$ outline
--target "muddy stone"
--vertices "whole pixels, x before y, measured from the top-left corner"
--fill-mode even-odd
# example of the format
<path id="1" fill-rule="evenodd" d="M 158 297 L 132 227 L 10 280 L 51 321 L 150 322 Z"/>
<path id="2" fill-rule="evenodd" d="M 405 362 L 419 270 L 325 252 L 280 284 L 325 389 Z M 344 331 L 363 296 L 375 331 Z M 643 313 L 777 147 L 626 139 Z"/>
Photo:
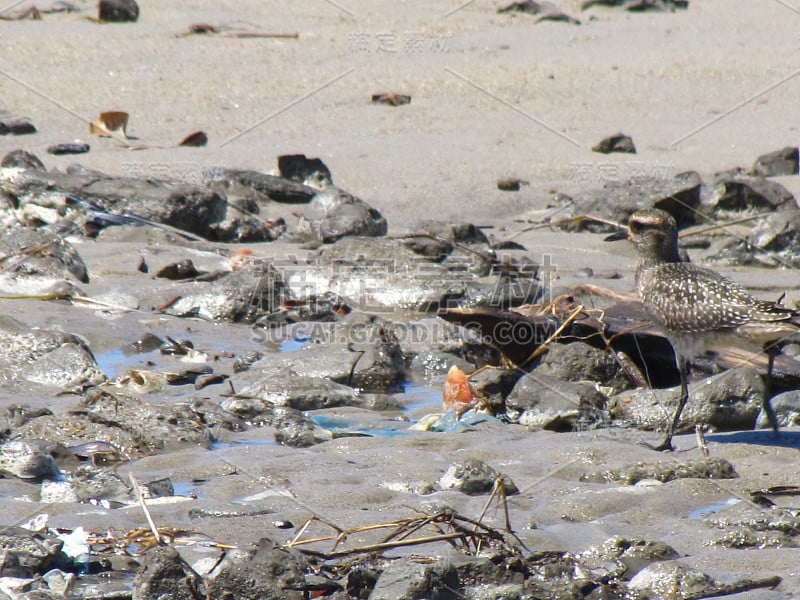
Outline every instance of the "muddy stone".
<path id="1" fill-rule="evenodd" d="M 438 481 L 439 488 L 443 490 L 456 490 L 468 495 L 479 495 L 491 492 L 500 474 L 491 467 L 478 459 L 470 459 L 455 463 L 449 466 L 447 470 Z M 508 477 L 503 477 L 503 484 L 506 495 L 512 495 L 518 493 L 518 489 Z"/>
<path id="2" fill-rule="evenodd" d="M 602 483 L 607 482 L 633 485 L 640 481 L 647 479 L 659 481 L 665 483 L 676 479 L 691 478 L 714 479 L 730 479 L 738 477 L 733 465 L 725 459 L 714 457 L 705 459 L 691 460 L 684 462 L 658 462 L 653 464 L 639 463 L 628 465 L 618 469 L 606 470 L 581 475 L 580 480 L 582 481 Z"/>
<path id="3" fill-rule="evenodd" d="M 4 269 L 0 281 L 0 287 L 10 293 L 14 290 L 24 290 L 32 278 L 34 286 L 39 279 L 49 284 L 53 280 L 72 279 L 82 283 L 89 283 L 89 274 L 86 266 L 81 257 L 71 244 L 59 236 L 45 229 L 21 228 L 15 227 L 5 231 L 0 239 L 0 253 L 7 258 L 3 264 Z"/>
<path id="4" fill-rule="evenodd" d="M 60 474 L 53 457 L 54 448 L 55 444 L 41 440 L 11 440 L 0 445 L 0 474 L 26 479 L 54 478 Z"/>
<path id="5" fill-rule="evenodd" d="M 712 208 L 714 218 L 721 218 L 731 213 L 771 211 L 783 206 L 791 207 L 794 196 L 791 192 L 778 182 L 760 177 L 724 174 L 715 178 L 712 184 L 713 190 L 704 203 Z"/>
<path id="6" fill-rule="evenodd" d="M 530 373 L 540 378 L 544 376 L 571 382 L 595 382 L 618 391 L 631 388 L 631 383 L 624 370 L 614 355 L 581 342 L 576 342 L 565 344 L 553 344 L 548 347 L 548 351 L 543 355 L 539 363 Z"/>
<path id="7" fill-rule="evenodd" d="M 781 428 L 791 427 L 800 424 L 800 391 L 796 390 L 782 393 L 770 399 L 770 404 L 777 418 L 778 424 Z M 759 414 L 756 423 L 756 428 L 762 429 L 771 427 L 767 414 L 762 410 Z"/>
<path id="8" fill-rule="evenodd" d="M 748 368 L 737 368 L 689 385 L 689 399 L 681 416 L 678 431 L 685 431 L 702 422 L 717 430 L 752 429 L 762 405 L 765 390 L 762 378 L 756 370 Z M 660 390 L 638 390 L 623 392 L 612 397 L 609 406 L 614 418 L 626 419 L 641 429 L 656 429 L 664 427 L 674 412 L 679 396 L 679 388 Z"/>
<path id="9" fill-rule="evenodd" d="M 330 187 L 316 193 L 307 208 L 304 209 L 296 230 L 297 235 L 305 239 L 313 239 L 323 243 L 331 243 L 348 236 L 356 236 L 379 237 L 387 234 L 388 224 L 380 212 L 363 201 L 340 189 L 334 187 Z"/>
<path id="10" fill-rule="evenodd" d="M 43 162 L 36 155 L 21 149 L 8 152 L 0 162 L 0 167 L 7 168 L 29 169 L 43 173 L 47 172 Z"/>
<path id="11" fill-rule="evenodd" d="M 47 571 L 55 564 L 64 543 L 51 533 L 39 533 L 15 526 L 2 526 L 0 530 L 0 577 L 12 577 L 29 578 Z"/>
<path id="12" fill-rule="evenodd" d="M 633 140 L 630 136 L 620 133 L 603 139 L 599 143 L 592 147 L 592 151 L 605 154 L 614 153 L 625 153 L 636 154 L 636 149 Z"/>
<path id="13" fill-rule="evenodd" d="M 139 16 L 139 8 L 135 0 L 100 0 L 98 8 L 99 8 L 98 16 L 101 21 L 114 22 L 136 22 Z"/>
<path id="14" fill-rule="evenodd" d="M 145 555 L 141 567 L 137 572 L 133 582 L 134 590 L 132 596 L 133 600 L 160 600 L 166 598 L 177 600 L 194 600 L 203 596 L 205 592 L 202 579 L 181 557 L 177 551 L 171 545 L 153 547 Z"/>
<path id="15" fill-rule="evenodd" d="M 414 600 L 420 598 L 428 598 L 432 600 L 455 600 L 460 597 L 459 591 L 460 587 L 457 571 L 452 564 L 444 560 L 438 560 L 429 564 L 421 564 L 405 559 L 400 559 L 391 563 L 383 570 L 370 596 L 370 600 Z"/>
<path id="16" fill-rule="evenodd" d="M 765 154 L 758 157 L 752 167 L 750 173 L 757 176 L 767 177 L 798 174 L 800 171 L 800 152 L 797 146 L 789 146 L 782 149 Z"/>

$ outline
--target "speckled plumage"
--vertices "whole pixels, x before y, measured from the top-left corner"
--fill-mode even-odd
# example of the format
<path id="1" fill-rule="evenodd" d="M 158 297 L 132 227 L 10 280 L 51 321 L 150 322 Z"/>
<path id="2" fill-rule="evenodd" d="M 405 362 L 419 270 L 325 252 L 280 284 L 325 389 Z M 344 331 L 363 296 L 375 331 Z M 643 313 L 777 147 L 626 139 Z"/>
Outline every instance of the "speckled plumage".
<path id="1" fill-rule="evenodd" d="M 673 346 L 681 379 L 681 399 L 664 441 L 657 449 L 672 449 L 671 440 L 688 397 L 686 362 L 701 350 L 707 343 L 732 336 L 762 347 L 769 357 L 767 380 L 769 386 L 773 362 L 782 342 L 800 332 L 800 313 L 777 304 L 756 299 L 736 282 L 714 271 L 683 261 L 679 251 L 676 221 L 667 213 L 657 209 L 643 209 L 632 214 L 629 221 L 627 236 L 636 246 L 639 256 L 636 272 L 637 287 L 645 309 L 656 325 L 661 327 Z M 777 422 L 766 396 L 763 404 L 773 428 L 777 433 Z"/>

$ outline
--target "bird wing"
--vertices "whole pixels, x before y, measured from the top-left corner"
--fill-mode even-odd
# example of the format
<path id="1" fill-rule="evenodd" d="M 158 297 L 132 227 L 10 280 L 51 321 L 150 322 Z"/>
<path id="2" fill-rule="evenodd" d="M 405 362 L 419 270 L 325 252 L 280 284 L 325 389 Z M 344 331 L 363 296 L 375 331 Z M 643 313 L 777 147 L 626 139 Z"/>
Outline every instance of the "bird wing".
<path id="1" fill-rule="evenodd" d="M 775 304 L 755 299 L 738 283 L 714 271 L 689 263 L 669 263 L 659 265 L 645 270 L 640 277 L 640 292 L 644 305 L 654 321 L 669 331 L 690 333 L 733 328 L 758 321 L 771 322 L 791 320 L 798 317 L 795 311 Z"/>

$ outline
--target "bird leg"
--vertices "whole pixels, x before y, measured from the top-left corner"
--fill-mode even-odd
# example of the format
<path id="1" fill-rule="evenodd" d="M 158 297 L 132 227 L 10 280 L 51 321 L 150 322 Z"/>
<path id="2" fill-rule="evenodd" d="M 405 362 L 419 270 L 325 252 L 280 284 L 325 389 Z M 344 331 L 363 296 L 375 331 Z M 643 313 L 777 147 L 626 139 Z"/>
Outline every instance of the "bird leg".
<path id="1" fill-rule="evenodd" d="M 680 376 L 680 396 L 678 404 L 672 420 L 668 427 L 666 435 L 664 439 L 660 444 L 656 445 L 644 444 L 648 447 L 656 451 L 673 451 L 672 438 L 679 425 L 681 414 L 687 402 L 688 398 L 687 367 L 687 362 L 685 358 L 679 356 L 676 351 L 676 360 Z"/>
<path id="2" fill-rule="evenodd" d="M 767 354 L 768 360 L 767 371 L 765 381 L 765 390 L 762 405 L 762 407 L 766 414 L 775 436 L 779 436 L 779 428 L 777 418 L 770 402 L 773 382 L 772 381 L 772 376 L 775 359 L 781 350 L 779 345 L 774 343 L 765 346 L 763 351 Z"/>

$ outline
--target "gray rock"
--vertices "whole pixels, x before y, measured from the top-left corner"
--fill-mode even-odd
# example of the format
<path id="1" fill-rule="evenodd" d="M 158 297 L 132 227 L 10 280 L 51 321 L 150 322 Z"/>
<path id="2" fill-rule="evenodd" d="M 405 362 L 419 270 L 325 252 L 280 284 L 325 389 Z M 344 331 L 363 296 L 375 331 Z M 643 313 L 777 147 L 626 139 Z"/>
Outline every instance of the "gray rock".
<path id="1" fill-rule="evenodd" d="M 454 566 L 447 561 L 440 560 L 427 564 L 421 564 L 405 559 L 399 559 L 390 563 L 382 572 L 368 600 L 415 600 L 423 598 L 431 600 L 456 600 L 460 598 L 458 574 Z"/>
<path id="2" fill-rule="evenodd" d="M 752 531 L 761 532 L 768 531 L 779 532 L 792 536 L 800 535 L 800 517 L 795 510 L 776 506 L 769 509 L 764 509 L 746 502 L 739 502 L 726 507 L 704 520 L 704 524 L 710 527 L 726 530 L 733 528 L 746 528 Z"/>
<path id="3" fill-rule="evenodd" d="M 51 533 L 40 533 L 14 526 L 5 526 L 0 528 L 0 577 L 11 577 L 30 578 L 38 574 L 44 573 L 54 566 L 63 544 L 61 540 Z"/>
<path id="4" fill-rule="evenodd" d="M 312 239 L 325 243 L 331 243 L 348 236 L 358 236 L 379 237 L 387 234 L 388 224 L 380 212 L 362 200 L 333 186 L 318 192 L 304 211 L 296 230 L 297 235 L 305 239 Z"/>
<path id="5" fill-rule="evenodd" d="M 134 577 L 132 600 L 163 600 L 167 598 L 177 600 L 193 600 L 204 597 L 206 593 L 203 584 L 202 578 L 186 563 L 172 546 L 165 545 L 152 548 L 145 554 L 141 567 Z"/>
<path id="6" fill-rule="evenodd" d="M 456 490 L 468 495 L 480 495 L 490 493 L 499 475 L 492 467 L 477 459 L 469 459 L 451 464 L 438 482 L 439 488 L 443 490 Z M 508 495 L 516 494 L 518 490 L 514 484 L 508 477 L 503 477 L 504 492 Z"/>
<path id="7" fill-rule="evenodd" d="M 31 169 L 42 173 L 46 173 L 46 168 L 44 164 L 37 156 L 24 150 L 19 149 L 7 153 L 0 162 L 0 167 L 8 168 Z"/>
<path id="8" fill-rule="evenodd" d="M 567 344 L 551 344 L 539 363 L 530 373 L 540 377 L 550 377 L 564 381 L 577 382 L 596 382 L 603 386 L 612 388 L 618 391 L 630 388 L 631 383 L 623 368 L 613 354 L 599 349 L 582 342 L 575 342 Z"/>
<path id="9" fill-rule="evenodd" d="M 678 479 L 690 478 L 709 479 L 732 479 L 738 477 L 733 465 L 724 459 L 716 457 L 693 460 L 649 463 L 639 462 L 626 465 L 617 469 L 602 470 L 581 475 L 580 480 L 601 483 L 609 482 L 633 485 L 643 480 L 654 480 L 664 483 Z"/>
<path id="10" fill-rule="evenodd" d="M 775 268 L 800 268 L 800 257 L 796 250 L 800 241 L 800 210 L 792 206 L 772 213 L 758 220 L 746 238 L 727 237 L 714 247 L 707 259 L 729 265 L 751 265 Z"/>
<path id="11" fill-rule="evenodd" d="M 561 381 L 548 376 L 540 376 L 534 373 L 527 373 L 518 381 L 506 399 L 506 412 L 511 419 L 531 429 L 547 429 L 557 431 L 574 431 L 593 426 L 603 419 L 607 398 L 590 384 Z"/>
<path id="12" fill-rule="evenodd" d="M 331 434 L 315 424 L 312 420 L 299 411 L 285 407 L 275 408 L 272 425 L 275 429 L 275 440 L 279 443 L 286 446 L 304 448 L 331 440 Z"/>
<path id="13" fill-rule="evenodd" d="M 717 430 L 752 429 L 761 406 L 765 390 L 763 380 L 756 370 L 748 368 L 737 368 L 690 385 L 688 402 L 681 416 L 677 431 L 685 431 L 693 428 L 695 424 L 702 422 Z M 624 392 L 611 398 L 612 412 L 614 417 L 628 420 L 636 426 L 645 429 L 662 429 L 672 417 L 679 397 L 679 388 L 660 390 L 640 390 Z"/>
<path id="14" fill-rule="evenodd" d="M 654 563 L 639 571 L 631 580 L 628 585 L 628 589 L 636 594 L 638 598 L 698 598 L 711 596 L 717 590 L 718 584 L 709 576 L 678 561 L 664 561 Z"/>
<path id="15" fill-rule="evenodd" d="M 261 202 L 267 202 L 271 201 L 292 204 L 309 202 L 314 197 L 318 190 L 285 178 L 253 171 L 229 169 L 218 167 L 213 167 L 203 171 L 203 182 L 213 189 L 224 192 L 231 200 L 245 198 L 254 199 Z"/>
<path id="16" fill-rule="evenodd" d="M 235 598 L 239 600 L 302 600 L 308 597 L 307 593 L 306 573 L 312 572 L 311 566 L 303 555 L 292 549 L 283 548 L 271 538 L 262 538 L 256 550 L 246 553 L 237 553 L 219 567 L 207 580 L 207 594 L 213 598 Z"/>
<path id="17" fill-rule="evenodd" d="M 76 494 L 80 501 L 85 502 L 92 499 L 99 499 L 127 503 L 132 499 L 132 487 L 119 475 L 111 471 L 94 467 L 90 465 L 81 465 L 72 474 L 71 483 Z"/>
<path id="18" fill-rule="evenodd" d="M 726 173 L 716 177 L 713 183 L 713 190 L 708 198 L 704 200 L 704 204 L 711 206 L 713 217 L 720 218 L 727 214 L 747 211 L 760 212 L 773 210 L 787 203 L 791 203 L 794 197 L 790 191 L 777 182 L 760 177 Z"/>
<path id="19" fill-rule="evenodd" d="M 598 546 L 594 546 L 578 554 L 577 558 L 586 568 L 596 572 L 604 572 L 605 577 L 628 580 L 643 568 L 656 561 L 671 560 L 679 557 L 678 551 L 661 542 L 654 542 L 638 538 L 630 539 L 616 536 L 607 540 Z"/>
<path id="20" fill-rule="evenodd" d="M 15 227 L 5 231 L 0 239 L 0 253 L 6 258 L 3 263 L 3 273 L 0 282 L 0 288 L 11 290 L 21 288 L 26 285 L 26 280 L 33 278 L 54 280 L 71 278 L 81 283 L 89 283 L 89 276 L 87 268 L 81 257 L 74 247 L 60 236 L 48 230 L 25 227 Z"/>
<path id="21" fill-rule="evenodd" d="M 782 149 L 759 156 L 754 163 L 750 171 L 751 175 L 766 177 L 798 174 L 800 171 L 800 153 L 798 147 L 789 146 Z"/>
<path id="22" fill-rule="evenodd" d="M 308 158 L 303 154 L 298 154 L 294 155 L 284 155 L 278 156 L 278 168 L 281 177 L 318 189 L 324 189 L 332 185 L 333 181 L 331 173 L 327 166 L 318 158 Z"/>
<path id="23" fill-rule="evenodd" d="M 252 264 L 236 271 L 221 273 L 214 279 L 181 283 L 167 289 L 169 295 L 180 295 L 179 299 L 168 307 L 167 313 L 182 316 L 197 316 L 213 321 L 251 323 L 263 315 L 277 310 L 285 300 L 291 297 L 285 286 L 281 274 L 269 264 Z"/>
<path id="24" fill-rule="evenodd" d="M 28 381 L 45 385 L 58 387 L 70 391 L 79 390 L 98 385 L 106 381 L 106 377 L 97 364 L 91 351 L 82 343 L 66 343 L 45 355 L 34 364 L 21 370 L 20 376 Z"/>
<path id="25" fill-rule="evenodd" d="M 35 479 L 56 477 L 60 474 L 53 457 L 54 444 L 43 440 L 24 440 L 16 439 L 0 444 L 0 474 L 7 476 L 12 476 L 24 479 Z"/>
<path id="26" fill-rule="evenodd" d="M 670 178 L 653 176 L 645 176 L 623 181 L 609 181 L 601 188 L 580 193 L 572 199 L 570 214 L 575 215 L 590 215 L 610 220 L 619 223 L 626 223 L 631 213 L 643 208 L 658 208 L 670 213 L 681 227 L 695 223 L 697 209 L 700 203 L 701 179 L 696 172 L 685 172 Z M 581 228 L 596 232 L 610 233 L 614 231 L 613 227 L 595 222 L 587 222 L 564 226 L 568 229 Z M 559 220 L 566 216 L 560 212 Z"/>
<path id="27" fill-rule="evenodd" d="M 800 424 L 800 390 L 794 390 L 779 394 L 771 398 L 770 403 L 773 410 L 777 418 L 778 423 L 781 428 L 789 427 L 793 427 Z M 768 418 L 763 409 L 758 415 L 756 423 L 756 428 L 762 429 L 771 427 Z"/>

